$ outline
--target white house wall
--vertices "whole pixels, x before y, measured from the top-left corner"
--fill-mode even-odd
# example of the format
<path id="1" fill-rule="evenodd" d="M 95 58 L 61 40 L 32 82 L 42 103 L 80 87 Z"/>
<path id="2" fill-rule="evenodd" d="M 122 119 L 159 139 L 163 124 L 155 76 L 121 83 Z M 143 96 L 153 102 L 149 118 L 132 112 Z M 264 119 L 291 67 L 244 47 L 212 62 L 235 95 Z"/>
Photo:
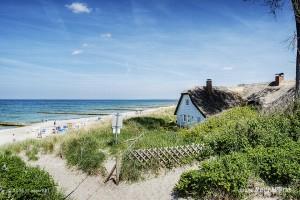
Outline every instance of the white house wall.
<path id="1" fill-rule="evenodd" d="M 187 95 L 183 95 L 177 111 L 177 117 L 176 115 L 177 120 L 177 124 L 180 126 L 186 126 L 189 124 L 193 124 L 198 123 L 204 120 L 205 118 L 201 113 L 195 106 L 191 101 L 190 96 L 186 94 Z M 192 121 L 188 122 L 184 121 L 184 115 L 191 116 L 190 119 Z M 186 105 L 186 100 L 188 99 L 189 101 L 189 105 Z"/>

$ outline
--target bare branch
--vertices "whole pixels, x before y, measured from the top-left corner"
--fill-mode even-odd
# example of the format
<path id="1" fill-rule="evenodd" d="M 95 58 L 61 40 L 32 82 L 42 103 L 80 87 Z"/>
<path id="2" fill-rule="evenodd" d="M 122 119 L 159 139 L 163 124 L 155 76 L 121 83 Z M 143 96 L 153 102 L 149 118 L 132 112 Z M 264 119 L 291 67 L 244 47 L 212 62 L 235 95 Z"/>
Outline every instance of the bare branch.
<path id="1" fill-rule="evenodd" d="M 276 16 L 277 11 L 283 7 L 284 3 L 285 0 L 261 0 L 263 1 L 263 5 L 269 7 L 269 10 L 272 15 Z M 243 0 L 245 1 L 249 1 L 256 2 L 259 0 Z"/>
<path id="2" fill-rule="evenodd" d="M 275 17 L 276 15 L 277 10 L 281 9 L 283 7 L 284 3 L 284 1 L 282 0 L 264 0 L 264 4 L 269 7 L 270 11 L 270 13 L 274 15 Z"/>
<path id="3" fill-rule="evenodd" d="M 297 45 L 297 35 L 296 30 L 292 35 L 285 40 L 283 42 L 287 44 L 287 48 L 291 50 L 295 50 Z"/>

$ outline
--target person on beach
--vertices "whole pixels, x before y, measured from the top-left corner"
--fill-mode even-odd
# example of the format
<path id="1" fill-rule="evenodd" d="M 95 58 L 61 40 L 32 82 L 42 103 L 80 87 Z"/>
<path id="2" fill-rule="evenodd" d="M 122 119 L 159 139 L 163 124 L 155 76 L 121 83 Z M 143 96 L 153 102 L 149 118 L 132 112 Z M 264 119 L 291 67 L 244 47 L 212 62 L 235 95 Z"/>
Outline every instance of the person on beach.
<path id="1" fill-rule="evenodd" d="M 54 120 L 54 126 L 56 126 L 56 120 Z"/>
<path id="2" fill-rule="evenodd" d="M 16 140 L 14 132 L 13 135 L 13 142 L 17 141 Z"/>

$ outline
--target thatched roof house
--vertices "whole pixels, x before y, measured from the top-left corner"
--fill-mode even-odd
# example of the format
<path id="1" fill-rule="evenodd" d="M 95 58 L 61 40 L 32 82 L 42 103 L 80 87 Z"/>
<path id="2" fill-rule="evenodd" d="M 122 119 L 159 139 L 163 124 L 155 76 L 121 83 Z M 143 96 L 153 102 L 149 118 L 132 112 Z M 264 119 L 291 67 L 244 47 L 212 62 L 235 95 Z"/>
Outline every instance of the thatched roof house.
<path id="1" fill-rule="evenodd" d="M 272 112 L 285 109 L 294 101 L 295 93 L 295 81 L 290 81 L 284 80 L 284 73 L 275 74 L 275 80 L 271 82 L 247 84 L 243 84 L 233 87 L 213 87 L 211 79 L 207 79 L 206 86 L 198 87 L 185 91 L 181 95 L 174 114 L 177 116 L 177 124 L 180 126 L 188 126 L 192 124 L 201 122 L 208 117 L 233 107 L 246 104 L 255 106 L 262 112 Z"/>
<path id="2" fill-rule="evenodd" d="M 235 92 L 229 90 L 225 87 L 212 87 L 212 82 L 209 78 L 207 81 L 207 85 L 202 87 L 196 87 L 182 93 L 179 100 L 175 112 L 176 117 L 177 115 L 177 124 L 180 126 L 187 126 L 195 123 L 199 123 L 209 116 L 216 114 L 226 109 L 241 105 L 245 102 L 239 94 Z"/>

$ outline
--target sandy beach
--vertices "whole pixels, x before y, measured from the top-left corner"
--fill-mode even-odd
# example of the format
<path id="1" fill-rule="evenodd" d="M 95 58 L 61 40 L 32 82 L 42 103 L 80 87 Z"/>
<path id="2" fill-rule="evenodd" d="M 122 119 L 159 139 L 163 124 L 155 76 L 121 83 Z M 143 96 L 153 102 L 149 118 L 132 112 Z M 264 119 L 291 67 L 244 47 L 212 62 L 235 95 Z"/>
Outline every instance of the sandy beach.
<path id="1" fill-rule="evenodd" d="M 89 129 L 94 126 L 111 120 L 113 115 L 109 115 L 105 116 L 100 116 L 85 118 L 72 119 L 64 120 L 56 120 L 54 126 L 54 120 L 39 123 L 35 123 L 31 125 L 17 128 L 7 129 L 0 130 L 0 146 L 6 144 L 23 141 L 27 139 L 40 139 L 60 134 L 67 134 L 71 130 Z M 126 118 L 136 116 L 143 115 L 155 112 L 159 110 L 166 109 L 175 106 L 168 106 L 166 107 L 160 107 L 142 110 L 144 111 L 137 111 L 139 112 L 134 111 L 126 112 L 122 113 L 123 118 Z M 63 129 L 63 127 L 69 127 L 65 129 L 60 131 L 56 130 L 59 128 Z"/>

